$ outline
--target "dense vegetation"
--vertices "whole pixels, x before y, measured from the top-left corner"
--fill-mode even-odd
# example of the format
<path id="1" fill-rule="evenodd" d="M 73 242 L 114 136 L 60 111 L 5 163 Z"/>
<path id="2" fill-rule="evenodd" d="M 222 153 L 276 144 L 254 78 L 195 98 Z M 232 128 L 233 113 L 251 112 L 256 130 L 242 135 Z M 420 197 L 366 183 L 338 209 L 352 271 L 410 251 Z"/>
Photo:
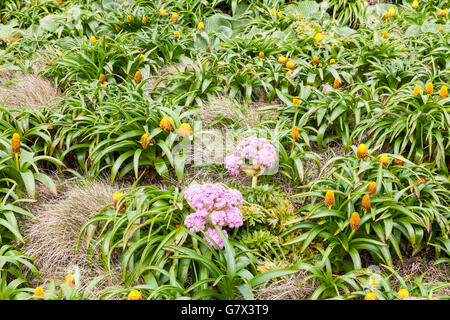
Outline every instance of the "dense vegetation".
<path id="1" fill-rule="evenodd" d="M 61 96 L 49 105 L 36 107 L 10 106 L 8 96 L 0 103 L 0 299 L 89 299 L 103 276 L 84 284 L 77 274 L 68 273 L 66 279 L 42 279 L 32 257 L 21 252 L 28 239 L 22 230 L 33 223 L 32 203 L 41 201 L 37 188 L 44 185 L 52 198 L 60 193 L 50 172 L 57 171 L 60 177 L 81 184 L 107 176 L 110 183 L 132 181 L 130 185 L 111 195 L 110 203 L 94 213 L 79 231 L 74 249 L 86 245 L 90 263 L 110 274 L 114 262 L 120 266 L 120 279 L 116 287 L 103 290 L 96 297 L 102 299 L 253 299 L 260 286 L 304 271 L 315 286 L 310 299 L 447 299 L 442 290 L 450 286 L 450 281 L 424 282 L 421 274 L 403 278 L 394 268 L 395 261 L 422 254 L 439 266 L 450 264 L 450 101 L 447 88 L 450 82 L 450 26 L 447 0 L 397 1 L 375 4 L 364 1 L 195 0 L 139 1 L 115 0 L 8 0 L 0 2 L 0 72 L 35 73 L 54 82 Z M 192 163 L 185 146 L 195 141 L 196 151 L 220 153 L 212 138 L 225 130 L 235 142 L 218 162 Z M 342 148 L 342 154 L 326 156 L 334 148 Z M 220 184 L 196 189 L 212 180 Z M 193 180 L 194 170 L 203 170 Z M 265 174 L 275 166 L 274 174 Z"/>

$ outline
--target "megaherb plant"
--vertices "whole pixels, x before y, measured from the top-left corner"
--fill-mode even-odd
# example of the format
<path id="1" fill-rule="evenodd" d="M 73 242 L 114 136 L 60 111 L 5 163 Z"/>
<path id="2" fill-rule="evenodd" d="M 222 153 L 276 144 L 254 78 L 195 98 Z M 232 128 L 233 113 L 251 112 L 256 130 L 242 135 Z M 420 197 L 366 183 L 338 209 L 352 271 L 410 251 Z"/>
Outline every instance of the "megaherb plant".
<path id="1" fill-rule="evenodd" d="M 449 195 L 447 178 L 434 174 L 423 166 L 416 165 L 401 156 L 386 154 L 377 157 L 369 155 L 366 145 L 359 145 L 356 156 L 332 158 L 322 169 L 334 164 L 331 170 L 325 177 L 320 178 L 301 188 L 307 191 L 292 197 L 303 199 L 299 218 L 288 223 L 293 226 L 284 234 L 298 234 L 295 238 L 289 241 L 285 245 L 302 242 L 302 252 L 311 245 L 321 252 L 321 263 L 329 261 L 338 268 L 349 270 L 361 267 L 361 252 L 366 251 L 377 261 L 381 261 L 388 265 L 392 265 L 392 252 L 401 259 L 405 251 L 412 247 L 413 255 L 427 247 L 428 242 L 434 242 L 436 237 L 447 236 L 449 213 L 447 205 Z"/>
<path id="2" fill-rule="evenodd" d="M 450 144 L 450 101 L 444 89 L 442 93 L 436 93 L 433 89 L 433 84 L 429 81 L 426 85 L 420 84 L 406 87 L 399 91 L 386 96 L 386 100 L 377 113 L 361 121 L 360 125 L 353 131 L 352 137 L 367 140 L 379 145 L 388 144 L 395 153 L 402 154 L 416 163 L 430 162 L 433 167 L 440 168 L 444 172 L 448 172 L 446 160 Z M 446 85 L 442 84 L 438 88 Z"/>
<path id="3" fill-rule="evenodd" d="M 315 283 L 319 283 L 310 298 L 313 300 L 321 299 L 344 300 L 401 300 L 405 299 L 424 300 L 436 300 L 441 299 L 445 300 L 449 298 L 443 295 L 439 295 L 439 291 L 448 287 L 448 283 L 435 282 L 429 283 L 423 281 L 425 274 L 410 276 L 403 278 L 391 267 L 382 264 L 384 271 L 376 271 L 372 268 L 355 269 L 344 274 L 340 275 L 333 274 L 330 263 L 326 263 L 322 266 L 306 264 L 301 264 L 300 268 L 308 271 L 311 274 L 305 278 L 304 281 L 311 280 Z"/>
<path id="4" fill-rule="evenodd" d="M 234 299 L 240 296 L 249 299 L 253 297 L 251 289 L 267 280 L 295 272 L 295 270 L 277 270 L 273 272 L 256 275 L 256 257 L 246 248 L 240 244 L 229 239 L 217 228 L 217 233 L 222 241 L 223 251 L 217 243 L 215 249 L 210 243 L 217 241 L 205 234 L 207 240 L 189 231 L 182 225 L 187 214 L 182 210 L 184 206 L 177 189 L 173 187 L 167 191 L 160 190 L 155 187 L 135 188 L 129 195 L 115 194 L 115 210 L 109 210 L 105 207 L 84 226 L 80 232 L 79 241 L 83 241 L 83 235 L 86 231 L 86 240 L 92 247 L 92 252 L 98 248 L 101 263 L 109 270 L 112 257 L 119 254 L 123 272 L 122 276 L 126 285 L 133 285 L 134 289 L 146 292 L 143 296 L 149 299 L 178 299 L 182 298 L 201 299 L 215 298 L 222 299 Z M 132 290 L 113 290 L 103 292 L 102 297 L 127 293 Z"/>
<path id="5" fill-rule="evenodd" d="M 54 194 L 56 194 L 56 187 L 52 179 L 40 171 L 37 165 L 39 161 L 44 160 L 60 167 L 66 167 L 61 161 L 51 157 L 42 155 L 37 157 L 35 153 L 36 152 L 28 151 L 21 145 L 21 138 L 18 133 L 14 133 L 9 143 L 5 138 L 0 138 L 0 142 L 2 149 L 0 149 L 0 175 L 1 181 L 10 187 L 15 187 L 15 193 L 17 193 L 20 197 L 24 191 L 33 199 L 35 198 L 35 189 L 36 181 L 40 182 L 50 190 Z"/>

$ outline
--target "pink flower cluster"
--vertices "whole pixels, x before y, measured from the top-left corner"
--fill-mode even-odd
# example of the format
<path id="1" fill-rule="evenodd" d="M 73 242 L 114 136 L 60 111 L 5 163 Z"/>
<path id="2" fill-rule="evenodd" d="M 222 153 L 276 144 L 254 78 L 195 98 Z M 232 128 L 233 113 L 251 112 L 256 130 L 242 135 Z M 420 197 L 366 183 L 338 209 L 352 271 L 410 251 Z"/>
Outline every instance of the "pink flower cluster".
<path id="1" fill-rule="evenodd" d="M 246 169 L 246 164 L 255 165 L 260 165 L 260 170 L 264 170 L 266 168 L 271 168 L 275 161 L 277 156 L 275 148 L 269 141 L 263 138 L 258 138 L 257 136 L 253 136 L 244 139 L 239 143 L 232 154 L 224 159 L 224 163 L 227 170 L 234 175 L 238 175 L 241 169 Z"/>
<path id="2" fill-rule="evenodd" d="M 237 206 L 242 203 L 242 195 L 238 190 L 232 189 L 227 189 L 219 184 L 207 184 L 203 185 L 194 185 L 189 187 L 185 192 L 184 196 L 192 208 L 196 211 L 187 216 L 184 223 L 189 228 L 191 232 L 196 232 L 206 229 L 205 234 L 209 235 L 222 249 L 223 243 L 218 232 L 213 226 L 218 226 L 226 236 L 228 236 L 226 231 L 221 228 L 227 226 L 231 228 L 236 228 L 242 226 L 243 222 L 242 218 L 242 214 Z M 204 238 L 211 246 L 217 249 L 216 245 L 205 235 Z"/>

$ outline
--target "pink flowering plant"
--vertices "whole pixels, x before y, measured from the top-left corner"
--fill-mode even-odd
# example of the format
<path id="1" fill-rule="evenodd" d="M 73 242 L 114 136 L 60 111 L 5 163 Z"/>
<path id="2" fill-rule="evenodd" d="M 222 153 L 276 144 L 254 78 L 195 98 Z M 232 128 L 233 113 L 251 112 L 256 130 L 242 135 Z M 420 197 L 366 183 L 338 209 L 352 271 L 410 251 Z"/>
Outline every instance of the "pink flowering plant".
<path id="1" fill-rule="evenodd" d="M 242 226 L 243 222 L 243 215 L 238 207 L 243 201 L 242 195 L 238 190 L 232 189 L 227 189 L 223 186 L 219 184 L 206 184 L 204 185 L 194 185 L 187 188 L 185 192 L 184 197 L 195 211 L 187 216 L 184 222 L 191 232 L 199 232 L 201 229 L 205 234 L 204 238 L 213 248 L 217 250 L 217 245 L 223 250 L 223 243 L 216 226 L 228 237 L 226 230 L 223 230 L 224 227 L 235 228 Z"/>
<path id="2" fill-rule="evenodd" d="M 257 182 L 257 176 L 262 175 L 266 169 L 270 169 L 274 164 L 277 158 L 276 148 L 265 138 L 258 138 L 257 136 L 253 136 L 244 139 L 239 143 L 232 154 L 224 159 L 225 168 L 233 175 L 238 175 L 242 171 L 253 178 L 252 183 L 252 187 L 255 187 Z"/>

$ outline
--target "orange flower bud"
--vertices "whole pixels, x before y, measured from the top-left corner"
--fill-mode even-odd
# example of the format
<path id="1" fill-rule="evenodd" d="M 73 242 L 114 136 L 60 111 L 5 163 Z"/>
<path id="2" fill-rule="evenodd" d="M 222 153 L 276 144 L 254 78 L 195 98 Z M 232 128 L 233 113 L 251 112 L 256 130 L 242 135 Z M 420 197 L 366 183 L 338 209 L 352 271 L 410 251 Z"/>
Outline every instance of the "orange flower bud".
<path id="1" fill-rule="evenodd" d="M 320 59 L 316 56 L 314 56 L 313 59 L 313 64 L 316 65 L 318 64 L 319 60 Z"/>
<path id="2" fill-rule="evenodd" d="M 18 133 L 14 133 L 12 137 L 11 144 L 13 152 L 13 153 L 17 154 L 20 153 L 20 137 Z"/>
<path id="3" fill-rule="evenodd" d="M 325 198 L 325 203 L 328 207 L 330 210 L 335 203 L 335 199 L 334 192 L 332 190 L 328 190 L 326 193 Z"/>
<path id="4" fill-rule="evenodd" d="M 334 89 L 338 89 L 340 86 L 340 80 L 336 78 L 334 81 L 333 85 Z"/>
<path id="5" fill-rule="evenodd" d="M 366 145 L 364 144 L 360 144 L 357 149 L 357 156 L 359 159 L 366 158 L 364 157 L 368 156 L 368 149 Z"/>
<path id="6" fill-rule="evenodd" d="M 168 119 L 165 117 L 162 118 L 160 122 L 160 128 L 164 130 L 170 131 L 174 130 L 173 129 L 171 122 L 173 123 L 173 118 L 169 116 L 169 119 Z M 170 118 L 170 122 L 169 120 Z"/>
<path id="7" fill-rule="evenodd" d="M 193 131 L 189 123 L 182 123 L 179 128 L 178 131 L 178 133 L 181 137 L 192 136 L 193 132 Z"/>
<path id="8" fill-rule="evenodd" d="M 389 157 L 386 155 L 382 155 L 379 160 L 379 163 L 383 165 L 388 166 L 389 164 Z"/>
<path id="9" fill-rule="evenodd" d="M 376 294 L 373 292 L 369 292 L 369 294 L 368 292 L 364 298 L 364 300 L 377 300 Z"/>
<path id="10" fill-rule="evenodd" d="M 142 300 L 142 298 L 141 293 L 137 290 L 132 290 L 129 294 L 128 296 L 128 300 Z"/>
<path id="11" fill-rule="evenodd" d="M 440 89 L 440 93 L 439 94 L 441 98 L 445 98 L 448 97 L 448 91 L 447 86 L 443 85 Z"/>
<path id="12" fill-rule="evenodd" d="M 362 207 L 365 212 L 369 210 L 370 208 L 371 201 L 370 200 L 370 196 L 368 195 L 364 195 L 362 199 Z"/>
<path id="13" fill-rule="evenodd" d="M 350 222 L 350 226 L 353 231 L 354 229 L 354 231 L 358 229 L 360 224 L 360 217 L 358 213 L 356 212 L 354 212 L 351 217 Z"/>
<path id="14" fill-rule="evenodd" d="M 428 82 L 426 86 L 426 90 L 425 90 L 427 95 L 430 95 L 433 91 L 434 90 L 433 85 L 430 81 L 429 84 Z"/>
<path id="15" fill-rule="evenodd" d="M 368 190 L 370 194 L 375 195 L 377 190 L 377 183 L 375 182 L 370 182 L 368 186 Z"/>
<path id="16" fill-rule="evenodd" d="M 299 135 L 298 127 L 296 126 L 295 125 L 292 129 L 291 134 L 292 139 L 295 141 L 298 139 Z"/>
<path id="17" fill-rule="evenodd" d="M 148 145 L 147 140 L 149 135 L 148 133 L 144 133 L 141 137 L 141 145 L 143 149 L 146 149 Z"/>
<path id="18" fill-rule="evenodd" d="M 99 78 L 99 81 L 102 83 L 100 84 L 104 84 L 106 82 L 106 78 L 104 74 L 101 74 Z"/>
<path id="19" fill-rule="evenodd" d="M 34 300 L 43 300 L 43 298 L 39 298 L 37 297 L 44 296 L 45 294 L 44 290 L 43 288 L 38 286 L 38 287 L 35 288 L 34 295 L 35 296 Z"/>
<path id="20" fill-rule="evenodd" d="M 140 70 L 136 71 L 134 78 L 135 83 L 138 84 L 141 82 L 142 78 L 141 72 L 139 71 Z"/>

